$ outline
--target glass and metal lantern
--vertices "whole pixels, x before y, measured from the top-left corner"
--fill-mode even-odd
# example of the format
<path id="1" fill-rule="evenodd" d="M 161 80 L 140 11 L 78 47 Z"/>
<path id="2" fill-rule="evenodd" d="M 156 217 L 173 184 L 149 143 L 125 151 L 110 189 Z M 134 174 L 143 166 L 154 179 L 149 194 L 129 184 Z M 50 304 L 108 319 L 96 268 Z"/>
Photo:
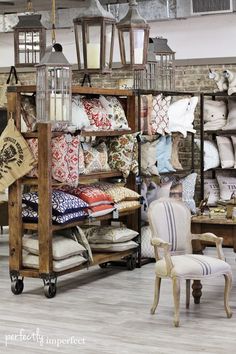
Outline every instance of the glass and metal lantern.
<path id="1" fill-rule="evenodd" d="M 153 43 L 154 48 L 153 49 L 154 52 L 156 57 L 157 69 L 156 75 L 157 79 L 157 89 L 164 90 L 174 90 L 175 88 L 175 52 L 169 47 L 167 43 L 167 39 L 160 37 L 156 37 L 158 38 L 150 38 L 150 42 Z"/>
<path id="2" fill-rule="evenodd" d="M 77 18 L 73 19 L 78 62 L 78 66 L 79 70 L 87 74 L 92 73 L 111 73 L 112 67 L 114 36 L 115 19 L 112 14 L 104 9 L 101 5 L 98 0 L 88 0 L 88 7 L 83 10 Z"/>
<path id="3" fill-rule="evenodd" d="M 37 120 L 43 122 L 67 122 L 71 121 L 71 103 L 72 75 L 71 66 L 62 52 L 62 46 L 56 42 L 52 47 L 47 48 L 45 54 L 40 63 L 36 67 L 37 71 L 36 84 L 36 96 L 37 116 Z"/>
<path id="4" fill-rule="evenodd" d="M 44 27 L 40 22 L 41 18 L 41 14 L 35 14 L 31 12 L 24 15 L 19 16 L 19 21 L 14 28 L 14 40 L 15 62 L 15 67 L 31 67 L 39 63 L 41 59 L 44 54 L 46 47 L 46 31 Z M 32 10 L 32 4 L 30 0 L 28 3 L 28 8 Z"/>
<path id="5" fill-rule="evenodd" d="M 135 70 L 134 73 L 134 87 L 135 89 L 156 90 L 158 89 L 157 80 L 157 65 L 156 56 L 154 52 L 154 47 L 153 43 L 149 43 L 148 50 L 147 63 L 144 70 Z"/>
<path id="6" fill-rule="evenodd" d="M 138 6 L 136 0 L 129 0 L 129 9 L 126 15 L 117 25 L 118 32 L 119 36 L 119 40 L 121 57 L 121 61 L 124 68 L 127 69 L 141 70 L 144 69 L 147 62 L 147 56 L 149 36 L 149 28 L 150 28 L 145 19 L 141 17 L 138 11 Z"/>

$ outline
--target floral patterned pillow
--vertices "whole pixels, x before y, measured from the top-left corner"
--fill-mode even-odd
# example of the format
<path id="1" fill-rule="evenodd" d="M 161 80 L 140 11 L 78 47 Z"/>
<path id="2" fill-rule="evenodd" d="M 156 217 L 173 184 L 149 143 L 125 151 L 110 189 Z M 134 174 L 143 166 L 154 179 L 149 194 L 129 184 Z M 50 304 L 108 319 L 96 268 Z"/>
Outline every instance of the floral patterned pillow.
<path id="1" fill-rule="evenodd" d="M 160 94 L 156 96 L 153 96 L 153 106 L 151 123 L 152 129 L 152 134 L 162 134 L 160 135 L 170 134 L 169 125 L 168 111 L 170 104 L 171 100 L 171 96 L 164 96 Z"/>
<path id="2" fill-rule="evenodd" d="M 98 145 L 94 147 L 90 145 L 92 144 L 86 143 L 82 143 L 83 151 L 84 155 L 85 169 L 84 174 L 89 174 L 93 172 L 105 171 L 109 171 L 110 169 L 108 162 L 108 156 L 107 147 L 104 141 Z"/>
<path id="3" fill-rule="evenodd" d="M 134 143 L 136 139 L 132 134 L 128 134 L 128 135 L 119 136 L 117 137 L 111 138 L 109 142 L 108 155 L 108 159 L 110 167 L 119 171 L 122 173 L 124 178 L 127 178 L 129 174 L 131 169 L 131 165 L 133 161 L 134 145 Z"/>
<path id="4" fill-rule="evenodd" d="M 111 128 L 115 130 L 118 129 L 130 129 L 128 125 L 128 122 L 123 108 L 120 102 L 117 97 L 109 96 L 106 97 L 101 95 L 99 99 L 102 105 L 106 110 L 111 118 Z"/>
<path id="5" fill-rule="evenodd" d="M 77 186 L 78 182 L 79 174 L 78 175 L 79 167 L 79 146 L 80 142 L 78 136 L 71 136 L 70 134 L 66 134 L 58 137 L 53 138 L 51 143 L 52 149 L 52 178 L 60 182 L 66 183 L 73 186 Z M 27 141 L 31 149 L 36 160 L 38 160 L 38 139 L 34 138 L 32 139 L 28 139 Z M 30 177 L 38 177 L 38 171 L 36 167 L 27 175 Z"/>
<path id="6" fill-rule="evenodd" d="M 88 117 L 90 122 L 90 126 L 85 129 L 87 130 L 107 130 L 111 129 L 111 119 L 99 100 L 95 98 L 91 99 L 86 98 L 82 98 L 82 100 L 83 106 Z"/>

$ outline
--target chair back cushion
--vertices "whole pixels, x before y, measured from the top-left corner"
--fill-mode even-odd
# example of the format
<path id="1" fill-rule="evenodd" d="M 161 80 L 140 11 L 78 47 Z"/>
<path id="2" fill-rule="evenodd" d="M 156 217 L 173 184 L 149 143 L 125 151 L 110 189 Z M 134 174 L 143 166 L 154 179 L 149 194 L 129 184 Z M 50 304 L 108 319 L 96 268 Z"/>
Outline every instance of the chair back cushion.
<path id="1" fill-rule="evenodd" d="M 192 252 L 191 241 L 191 233 L 190 229 L 191 221 L 191 215 L 189 209 L 185 206 L 183 202 L 178 200 L 167 198 L 161 198 L 157 200 L 152 202 L 149 207 L 148 214 L 150 224 L 152 231 L 152 238 L 160 238 L 165 241 L 172 244 L 171 251 L 174 254 L 182 254 Z"/>

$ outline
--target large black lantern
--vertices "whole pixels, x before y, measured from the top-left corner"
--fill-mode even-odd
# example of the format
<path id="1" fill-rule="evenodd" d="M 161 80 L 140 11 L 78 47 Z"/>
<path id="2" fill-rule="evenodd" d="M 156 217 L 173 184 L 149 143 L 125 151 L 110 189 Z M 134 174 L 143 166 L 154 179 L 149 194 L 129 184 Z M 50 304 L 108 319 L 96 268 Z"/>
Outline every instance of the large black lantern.
<path id="1" fill-rule="evenodd" d="M 147 62 L 147 56 L 149 36 L 149 26 L 145 19 L 141 17 L 138 10 L 138 6 L 136 0 L 129 0 L 129 9 L 126 15 L 117 25 L 119 36 L 119 40 L 121 57 L 121 61 L 124 68 L 127 69 L 141 70 L 144 69 Z"/>
<path id="2" fill-rule="evenodd" d="M 111 73 L 112 67 L 114 37 L 115 19 L 112 14 L 104 9 L 101 5 L 98 0 L 88 0 L 88 7 L 83 10 L 77 18 L 74 19 L 74 26 L 78 63 L 78 68 L 86 74 L 93 73 Z"/>
<path id="3" fill-rule="evenodd" d="M 40 62 L 41 59 L 45 51 L 46 45 L 46 31 L 44 27 L 41 23 L 41 14 L 35 14 L 29 11 L 29 12 L 22 16 L 18 16 L 19 20 L 17 24 L 14 28 L 14 41 L 15 63 L 15 67 L 31 67 Z M 28 9 L 32 11 L 32 2 L 28 0 Z"/>

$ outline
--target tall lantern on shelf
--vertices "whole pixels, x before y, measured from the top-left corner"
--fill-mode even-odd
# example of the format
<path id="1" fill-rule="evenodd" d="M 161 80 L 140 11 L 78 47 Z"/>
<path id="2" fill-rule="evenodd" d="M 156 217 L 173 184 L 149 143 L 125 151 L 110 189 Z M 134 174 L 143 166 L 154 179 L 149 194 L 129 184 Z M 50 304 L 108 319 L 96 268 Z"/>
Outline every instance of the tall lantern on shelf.
<path id="1" fill-rule="evenodd" d="M 135 70 L 134 73 L 134 88 L 137 89 L 142 89 L 157 90 L 158 88 L 157 81 L 157 63 L 156 56 L 154 52 L 154 47 L 153 43 L 149 43 L 148 50 L 147 63 L 144 70 Z"/>
<path id="2" fill-rule="evenodd" d="M 62 46 L 56 42 L 52 47 L 47 48 L 45 54 L 40 63 L 36 67 L 37 71 L 36 76 L 36 96 L 37 116 L 37 120 L 43 122 L 67 122 L 71 121 L 71 101 L 72 77 L 71 66 L 62 52 Z"/>
<path id="3" fill-rule="evenodd" d="M 40 62 L 46 48 L 46 31 L 44 27 L 41 23 L 41 15 L 33 13 L 32 8 L 32 1 L 27 1 L 27 14 L 18 17 L 19 21 L 14 28 L 14 42 L 15 64 L 16 67 L 31 67 Z"/>
<path id="4" fill-rule="evenodd" d="M 118 32 L 119 36 L 119 40 L 121 57 L 121 61 L 124 68 L 127 69 L 141 70 L 144 69 L 147 62 L 147 56 L 149 37 L 149 30 L 150 28 L 146 20 L 140 16 L 136 0 L 129 0 L 129 9 L 126 15 L 117 25 Z"/>
<path id="5" fill-rule="evenodd" d="M 114 40 L 114 35 L 115 19 L 112 14 L 104 9 L 101 5 L 98 0 L 88 0 L 88 7 L 83 10 L 77 18 L 73 19 L 78 63 L 78 69 L 86 74 L 95 73 L 110 73 L 112 69 L 113 50 Z"/>
<path id="6" fill-rule="evenodd" d="M 156 72 L 157 82 L 157 89 L 164 90 L 175 90 L 175 52 L 169 47 L 167 43 L 167 39 L 160 37 L 155 38 L 150 38 L 150 42 L 153 43 L 153 50 L 156 57 L 157 74 Z"/>

